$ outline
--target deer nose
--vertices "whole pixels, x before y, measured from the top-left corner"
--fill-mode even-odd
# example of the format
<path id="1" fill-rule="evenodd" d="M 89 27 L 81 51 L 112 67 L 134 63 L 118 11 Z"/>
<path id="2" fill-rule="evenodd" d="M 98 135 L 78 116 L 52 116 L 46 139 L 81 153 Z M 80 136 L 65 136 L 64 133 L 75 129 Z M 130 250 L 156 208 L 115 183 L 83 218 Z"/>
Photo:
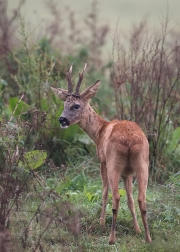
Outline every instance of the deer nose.
<path id="1" fill-rule="evenodd" d="M 62 128 L 67 127 L 69 126 L 70 122 L 67 118 L 63 117 L 60 117 L 59 120 L 60 124 Z"/>

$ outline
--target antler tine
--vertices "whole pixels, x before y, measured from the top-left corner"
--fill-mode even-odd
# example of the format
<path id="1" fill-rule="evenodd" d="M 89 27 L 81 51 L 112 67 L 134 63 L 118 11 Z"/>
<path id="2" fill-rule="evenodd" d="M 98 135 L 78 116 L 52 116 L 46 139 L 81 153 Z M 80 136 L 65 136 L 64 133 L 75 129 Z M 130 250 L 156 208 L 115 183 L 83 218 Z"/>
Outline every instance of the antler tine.
<path id="1" fill-rule="evenodd" d="M 68 95 L 71 95 L 72 91 L 72 82 L 71 78 L 72 68 L 73 65 L 72 64 L 69 70 L 66 74 L 66 77 L 68 85 Z"/>
<path id="2" fill-rule="evenodd" d="M 80 95 L 79 92 L 80 86 L 84 76 L 84 73 L 86 69 L 87 63 L 86 63 L 82 72 L 81 74 L 79 71 L 79 78 L 76 89 L 74 94 L 75 96 L 79 96 Z"/>

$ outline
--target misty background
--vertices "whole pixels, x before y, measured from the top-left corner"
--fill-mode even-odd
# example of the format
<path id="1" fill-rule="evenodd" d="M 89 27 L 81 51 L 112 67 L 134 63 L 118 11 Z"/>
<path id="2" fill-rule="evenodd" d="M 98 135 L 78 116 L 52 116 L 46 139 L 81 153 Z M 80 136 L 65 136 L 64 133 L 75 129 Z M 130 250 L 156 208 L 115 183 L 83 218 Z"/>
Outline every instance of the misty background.
<path id="1" fill-rule="evenodd" d="M 148 29 L 154 30 L 161 27 L 161 22 L 162 24 L 167 16 L 168 16 L 169 21 L 171 29 L 175 30 L 179 28 L 180 22 L 179 9 L 180 11 L 180 1 L 176 0 L 167 1 L 167 0 L 98 0 L 97 3 L 98 21 L 103 23 L 108 24 L 109 28 L 106 47 L 109 52 L 112 48 L 112 42 L 118 23 L 118 29 L 127 35 L 131 32 L 133 25 L 138 24 L 143 20 L 146 20 L 148 23 Z M 26 0 L 21 9 L 21 13 L 24 17 L 27 24 L 30 30 L 36 29 L 35 36 L 39 33 L 42 33 L 43 28 L 46 22 L 53 20 L 53 16 L 50 12 L 48 6 L 48 2 L 54 3 L 59 11 L 62 12 L 61 19 L 62 25 L 66 24 L 68 20 L 67 11 L 75 13 L 75 18 L 80 24 L 86 16 L 90 11 L 92 2 L 92 0 L 81 1 L 83 0 L 62 0 L 58 1 L 34 0 Z M 8 0 L 8 13 L 12 13 L 13 9 L 17 7 L 20 2 L 19 0 Z"/>

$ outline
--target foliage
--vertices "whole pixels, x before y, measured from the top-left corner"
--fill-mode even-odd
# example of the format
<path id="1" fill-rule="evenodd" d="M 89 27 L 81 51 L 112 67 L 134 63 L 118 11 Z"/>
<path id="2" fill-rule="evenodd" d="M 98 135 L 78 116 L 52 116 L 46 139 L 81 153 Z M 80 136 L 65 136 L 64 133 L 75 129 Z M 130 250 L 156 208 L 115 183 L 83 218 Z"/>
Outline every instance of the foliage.
<path id="1" fill-rule="evenodd" d="M 148 190 L 147 196 L 148 200 L 148 214 L 151 234 L 153 238 L 153 244 L 144 244 L 144 234 L 143 225 L 141 221 L 140 212 L 138 211 L 138 218 L 142 230 L 142 234 L 136 236 L 132 224 L 132 218 L 129 210 L 127 206 L 126 196 L 121 196 L 121 204 L 117 224 L 117 241 L 115 246 L 108 245 L 108 239 L 111 223 L 111 197 L 109 197 L 107 208 L 106 228 L 100 228 L 99 221 L 101 189 L 100 180 L 91 178 L 90 174 L 86 174 L 87 181 L 82 182 L 84 189 L 78 186 L 74 189 L 68 185 L 65 190 L 55 191 L 56 186 L 49 188 L 48 177 L 43 176 L 43 186 L 33 181 L 34 187 L 31 188 L 31 192 L 25 196 L 22 194 L 19 199 L 19 204 L 23 201 L 22 211 L 14 211 L 11 216 L 11 229 L 15 235 L 15 239 L 24 241 L 21 243 L 17 243 L 20 252 L 23 246 L 26 251 L 37 251 L 34 249 L 48 249 L 52 251 L 95 251 L 93 250 L 102 251 L 163 251 L 163 252 L 171 250 L 176 251 L 179 245 L 179 223 L 180 219 L 179 206 L 180 202 L 178 196 L 179 192 L 176 192 L 167 186 L 151 186 Z M 62 184 L 62 173 L 59 169 L 54 171 L 50 178 L 59 187 L 59 183 Z M 134 196 L 137 197 L 136 186 L 134 184 Z M 135 206 L 138 210 L 138 202 L 135 200 Z M 164 194 L 169 195 L 169 197 L 164 198 Z M 69 177 L 69 182 L 74 177 Z M 78 169 L 78 165 L 74 168 Z M 69 166 L 67 169 L 71 169 Z"/>
<path id="2" fill-rule="evenodd" d="M 47 153 L 45 151 L 39 150 L 35 150 L 33 151 L 27 152 L 23 154 L 22 159 L 24 161 L 19 164 L 30 169 L 36 169 L 38 168 L 43 164 L 47 157 Z"/>
<path id="3" fill-rule="evenodd" d="M 0 8 L 2 16 L 2 21 L 0 25 L 0 37 L 2 57 L 0 64 L 0 211 L 0 246 L 6 251 L 82 251 L 176 251 L 179 247 L 179 223 L 180 219 L 179 202 L 180 177 L 177 171 L 179 165 L 180 147 L 179 142 L 180 134 L 178 114 L 179 110 L 179 46 L 170 47 L 166 44 L 167 22 L 163 28 L 162 34 L 147 40 L 143 36 L 146 27 L 143 23 L 135 29 L 130 39 L 129 49 L 120 45 L 118 36 L 114 39 L 113 64 L 104 60 L 102 48 L 106 41 L 108 26 L 99 24 L 97 2 L 93 1 L 91 11 L 82 23 L 83 29 L 79 30 L 75 13 L 68 11 L 69 19 L 69 33 L 63 26 L 61 9 L 52 1 L 46 1 L 48 8 L 53 14 L 53 21 L 46 24 L 45 33 L 35 41 L 33 37 L 34 33 L 28 32 L 23 18 L 19 11 L 21 4 L 10 19 L 6 12 L 6 1 L 0 1 Z M 132 227 L 132 222 L 126 200 L 126 193 L 121 182 L 119 186 L 119 192 L 121 196 L 121 204 L 117 227 L 117 242 L 115 246 L 109 246 L 107 242 L 111 223 L 111 206 L 112 196 L 110 192 L 107 207 L 107 223 L 104 229 L 99 227 L 100 204 L 102 195 L 102 188 L 99 176 L 99 165 L 95 155 L 95 147 L 90 138 L 80 129 L 78 125 L 74 125 L 65 130 L 60 129 L 58 119 L 62 111 L 63 104 L 50 90 L 51 85 L 66 88 L 66 72 L 73 62 L 73 83 L 77 82 L 78 72 L 82 67 L 88 61 L 88 68 L 82 88 L 93 83 L 99 78 L 102 83 L 101 88 L 92 102 L 95 110 L 107 119 L 121 118 L 135 120 L 144 128 L 149 138 L 151 150 L 151 167 L 152 172 L 151 181 L 157 176 L 158 180 L 165 182 L 164 186 L 151 185 L 147 193 L 150 228 L 153 239 L 153 243 L 149 245 L 142 243 L 144 233 L 136 237 Z M 20 37 L 15 43 L 12 31 L 19 27 Z M 112 65 L 112 88 L 109 84 L 109 70 Z M 137 197 L 136 186 L 134 182 L 135 196 Z M 159 169 L 167 164 L 167 169 Z M 20 21 L 17 25 L 16 21 L 17 16 Z M 5 24 L 10 23 L 7 30 Z M 166 182 L 166 173 L 169 178 Z"/>
<path id="4" fill-rule="evenodd" d="M 179 58 L 180 53 L 178 44 L 172 40 L 171 46 L 167 43 L 168 39 L 168 25 L 169 21 L 167 16 L 162 25 L 162 30 L 153 34 L 149 33 L 145 21 L 142 21 L 139 26 L 135 27 L 127 42 L 123 43 L 117 32 L 114 39 L 112 78 L 112 85 L 115 91 L 116 105 L 119 119 L 135 120 L 146 132 L 150 145 L 150 157 L 151 171 L 160 178 L 162 174 L 162 170 L 157 171 L 158 166 L 166 167 L 166 171 L 171 171 L 171 156 L 174 147 L 178 145 L 178 129 L 176 129 L 180 123 L 178 118 L 180 108 L 179 103 L 180 92 L 179 94 L 180 75 Z M 178 156 L 174 154 L 174 159 L 178 159 Z M 171 132 L 174 131 L 172 138 L 171 140 Z M 169 140 L 172 143 L 169 145 Z M 173 169 L 178 169 L 177 166 Z"/>
<path id="5" fill-rule="evenodd" d="M 44 37 L 37 43 L 31 40 L 32 34 L 28 33 L 26 29 L 24 18 L 18 14 L 21 40 L 19 48 L 11 52 L 9 48 L 4 55 L 3 68 L 1 68 L 0 89 L 0 117 L 1 121 L 0 128 L 1 132 L 0 143 L 0 180 L 1 184 L 0 201 L 0 223 L 2 226 L 2 237 L 9 236 L 12 242 L 12 236 L 7 232 L 10 227 L 14 238 L 16 246 L 13 243 L 13 249 L 21 250 L 28 249 L 35 251 L 42 250 L 45 238 L 53 240 L 46 235 L 47 231 L 54 230 L 54 224 L 60 224 L 63 231 L 58 232 L 59 236 L 59 242 L 65 242 L 66 237 L 63 237 L 63 232 L 72 233 L 72 240 L 79 234 L 79 214 L 70 202 L 64 197 L 64 193 L 68 193 L 68 197 L 72 197 L 73 190 L 77 192 L 83 192 L 84 197 L 92 201 L 100 197 L 100 190 L 97 195 L 92 189 L 87 188 L 87 178 L 84 173 L 77 174 L 73 179 L 68 176 L 64 177 L 67 162 L 74 166 L 78 156 L 83 156 L 91 151 L 92 144 L 76 124 L 66 131 L 60 130 L 58 120 L 62 110 L 62 102 L 54 96 L 50 89 L 51 85 L 60 85 L 65 88 L 65 73 L 69 67 L 69 61 L 76 62 L 74 71 L 77 71 L 82 63 L 89 61 L 89 51 L 84 45 L 78 51 L 68 52 L 70 55 L 56 54 L 56 48 L 53 47 L 52 41 Z M 5 243 L 7 248 L 10 247 L 5 240 L 1 240 L 0 246 Z M 89 73 L 91 72 L 94 65 L 89 63 Z M 89 81 L 95 81 L 96 76 L 92 76 Z M 60 174 L 56 172 L 59 168 L 55 164 L 60 165 Z M 13 71 L 9 71 L 9 63 L 12 67 Z M 31 232 L 32 225 L 36 233 Z M 99 70 L 95 73 L 99 78 Z M 95 103 L 100 105 L 100 99 Z M 18 219 L 22 221 L 16 225 Z M 105 37 L 105 32 L 100 39 Z M 102 42 L 99 46 L 99 54 Z M 95 38 L 97 43 L 99 38 Z M 54 176 L 51 174 L 54 170 Z M 2 14 L 7 15 L 3 11 Z"/>

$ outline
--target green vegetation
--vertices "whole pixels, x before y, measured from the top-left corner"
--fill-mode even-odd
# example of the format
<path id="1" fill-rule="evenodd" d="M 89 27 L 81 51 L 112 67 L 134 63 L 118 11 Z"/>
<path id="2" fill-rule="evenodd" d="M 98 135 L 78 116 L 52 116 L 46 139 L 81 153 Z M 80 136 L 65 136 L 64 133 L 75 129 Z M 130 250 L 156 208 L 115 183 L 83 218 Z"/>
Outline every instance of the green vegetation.
<path id="1" fill-rule="evenodd" d="M 147 193 L 148 211 L 149 221 L 151 233 L 153 240 L 153 244 L 145 244 L 143 226 L 138 208 L 137 201 L 136 206 L 138 215 L 138 219 L 142 230 L 142 234 L 136 235 L 133 227 L 131 215 L 127 206 L 125 194 L 121 198 L 121 205 L 117 225 L 117 243 L 113 246 L 108 245 L 108 239 L 111 223 L 111 195 L 109 195 L 109 199 L 107 207 L 107 212 L 106 225 L 104 229 L 100 228 L 99 221 L 101 194 L 101 182 L 98 176 L 98 164 L 93 162 L 87 157 L 75 166 L 69 165 L 66 169 L 66 176 L 63 177 L 62 171 L 48 171 L 52 174 L 41 176 L 41 181 L 42 185 L 38 185 L 34 178 L 31 182 L 31 189 L 29 194 L 22 194 L 19 198 L 19 205 L 23 204 L 18 211 L 14 211 L 11 217 L 11 231 L 15 236 L 16 241 L 22 240 L 25 251 L 36 251 L 36 246 L 40 249 L 44 251 L 116 251 L 178 251 L 180 243 L 179 238 L 180 205 L 179 192 L 175 186 L 175 178 L 170 180 L 167 185 L 162 186 L 158 185 L 150 185 Z M 136 183 L 134 186 L 134 195 L 137 199 L 136 187 Z M 17 250 L 22 252 L 22 245 L 20 245 Z M 92 178 L 92 173 L 96 178 Z M 122 185 L 120 182 L 120 187 L 122 190 Z"/>
<path id="2" fill-rule="evenodd" d="M 163 33 L 146 41 L 143 35 L 145 23 L 135 28 L 129 41 L 129 49 L 120 43 L 118 35 L 114 40 L 113 59 L 109 62 L 104 60 L 102 52 L 108 30 L 107 25 L 99 25 L 96 1 L 92 5 L 92 9 L 83 24 L 86 28 L 86 34 L 82 32 L 78 33 L 74 26 L 74 15 L 70 15 L 70 34 L 62 33 L 61 38 L 50 28 L 47 37 L 42 37 L 37 41 L 33 41 L 33 33 L 28 33 L 24 20 L 18 11 L 14 13 L 14 22 L 19 20 L 19 43 L 17 47 L 13 47 L 14 38 L 7 26 L 0 26 L 0 34 L 2 59 L 0 63 L 0 215 L 0 250 L 4 252 L 13 251 L 105 251 L 156 251 L 160 252 L 179 251 L 180 243 L 180 232 L 179 228 L 180 216 L 180 175 L 179 171 L 180 157 L 180 121 L 179 117 L 180 105 L 179 100 L 180 94 L 179 84 L 180 80 L 179 51 L 178 44 L 166 44 L 166 37 L 168 26 L 167 19 L 163 28 Z M 143 233 L 136 236 L 132 223 L 132 219 L 126 201 L 126 194 L 120 181 L 119 188 L 121 202 L 117 225 L 117 243 L 113 246 L 108 245 L 108 239 L 111 223 L 111 196 L 110 192 L 107 208 L 106 226 L 103 230 L 99 224 L 102 190 L 98 161 L 95 154 L 95 144 L 76 124 L 65 130 L 60 129 L 58 120 L 63 108 L 63 103 L 51 93 L 50 86 L 54 86 L 66 88 L 65 73 L 73 62 L 73 82 L 77 82 L 78 72 L 83 66 L 85 62 L 89 62 L 83 85 L 88 86 L 100 78 L 102 85 L 97 95 L 92 101 L 92 105 L 99 114 L 108 119 L 129 119 L 137 121 L 147 134 L 150 145 L 150 176 L 147 196 L 149 225 L 153 241 L 152 244 L 144 244 L 144 232 L 137 204 L 138 219 Z M 59 30 L 59 14 L 54 5 L 49 3 L 49 8 L 54 14 L 53 24 Z M 3 5 L 5 1 L 0 1 L 4 20 L 8 21 Z M 134 198 L 137 198 L 137 185 L 134 181 Z M 59 42 L 58 47 L 55 40 Z"/>

